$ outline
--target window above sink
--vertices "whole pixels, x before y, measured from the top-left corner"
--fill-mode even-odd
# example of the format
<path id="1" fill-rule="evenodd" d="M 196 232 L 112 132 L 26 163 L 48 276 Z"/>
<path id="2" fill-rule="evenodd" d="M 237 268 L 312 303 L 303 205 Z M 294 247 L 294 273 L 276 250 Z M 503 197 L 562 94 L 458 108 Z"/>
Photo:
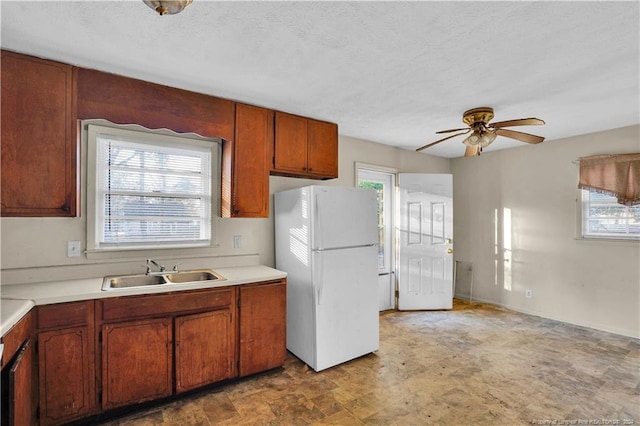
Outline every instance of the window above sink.
<path id="1" fill-rule="evenodd" d="M 149 249 L 200 247 L 211 247 L 215 237 L 214 216 L 218 210 L 220 163 L 220 140 L 200 137 L 194 134 L 184 135 L 166 131 L 151 131 L 140 126 L 110 126 L 87 123 L 82 125 L 86 133 L 87 149 L 87 252 Z"/>

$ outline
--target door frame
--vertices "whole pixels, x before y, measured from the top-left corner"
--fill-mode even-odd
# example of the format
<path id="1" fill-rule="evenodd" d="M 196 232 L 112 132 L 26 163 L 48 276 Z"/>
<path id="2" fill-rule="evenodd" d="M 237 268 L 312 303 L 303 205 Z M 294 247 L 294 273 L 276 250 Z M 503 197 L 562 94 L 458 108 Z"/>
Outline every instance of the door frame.
<path id="1" fill-rule="evenodd" d="M 391 201 L 388 212 L 389 217 L 390 236 L 386 246 L 390 249 L 389 258 L 389 263 L 388 272 L 377 274 L 380 276 L 385 274 L 389 275 L 391 284 L 390 293 L 390 306 L 386 310 L 397 310 L 397 277 L 396 273 L 397 257 L 396 213 L 397 211 L 397 180 L 398 170 L 393 168 L 382 166 L 361 162 L 355 162 L 354 169 L 354 186 L 359 187 L 359 175 L 361 170 L 370 172 L 383 174 L 391 176 L 391 184 L 390 193 Z"/>

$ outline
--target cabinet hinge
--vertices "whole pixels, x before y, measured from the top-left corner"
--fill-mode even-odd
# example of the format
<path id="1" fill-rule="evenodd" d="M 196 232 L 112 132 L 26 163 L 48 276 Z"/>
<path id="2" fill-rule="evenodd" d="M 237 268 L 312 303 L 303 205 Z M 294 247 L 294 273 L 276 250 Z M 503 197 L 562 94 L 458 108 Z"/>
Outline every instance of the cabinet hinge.
<path id="1" fill-rule="evenodd" d="M 101 405 L 102 405 L 102 394 L 101 390 L 98 394 L 98 400 Z"/>
<path id="2" fill-rule="evenodd" d="M 38 405 L 36 409 L 35 414 L 36 419 L 40 419 L 40 406 Z"/>
<path id="3" fill-rule="evenodd" d="M 102 331 L 100 331 L 98 335 L 98 339 L 99 343 L 102 343 L 103 338 L 102 335 Z"/>
<path id="4" fill-rule="evenodd" d="M 39 343 L 36 339 L 34 346 L 35 353 L 38 354 L 39 348 Z"/>
<path id="5" fill-rule="evenodd" d="M 272 164 L 275 168 L 275 156 L 273 156 L 272 159 Z"/>

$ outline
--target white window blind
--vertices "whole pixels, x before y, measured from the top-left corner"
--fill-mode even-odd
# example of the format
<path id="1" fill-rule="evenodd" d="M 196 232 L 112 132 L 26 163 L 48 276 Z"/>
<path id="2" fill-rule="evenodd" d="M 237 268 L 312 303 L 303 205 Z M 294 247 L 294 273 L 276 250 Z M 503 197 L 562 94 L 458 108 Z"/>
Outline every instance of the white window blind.
<path id="1" fill-rule="evenodd" d="M 123 136 L 121 132 L 109 132 L 97 131 L 95 137 L 96 151 L 95 202 L 95 249 L 122 247 L 202 246 L 211 245 L 212 199 L 212 148 L 188 139 L 162 141 Z"/>
<path id="2" fill-rule="evenodd" d="M 617 197 L 592 190 L 582 190 L 582 212 L 583 216 L 582 221 L 583 227 L 582 231 L 584 237 L 599 238 L 634 239 L 640 238 L 640 205 L 630 206 L 619 204 Z"/>

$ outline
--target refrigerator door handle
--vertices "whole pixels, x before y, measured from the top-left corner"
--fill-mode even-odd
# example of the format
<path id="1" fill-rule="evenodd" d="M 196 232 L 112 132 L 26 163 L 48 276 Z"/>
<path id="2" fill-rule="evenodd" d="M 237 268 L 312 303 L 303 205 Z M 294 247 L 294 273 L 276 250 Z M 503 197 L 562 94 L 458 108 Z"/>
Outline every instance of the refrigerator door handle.
<path id="1" fill-rule="evenodd" d="M 316 288 L 317 292 L 316 299 L 316 304 L 319 305 L 321 304 L 321 298 L 323 287 L 323 276 L 322 253 L 317 251 L 313 251 L 314 255 L 316 255 L 316 261 L 314 262 L 318 272 L 316 273 L 319 274 L 315 277 L 316 281 Z"/>
<path id="2" fill-rule="evenodd" d="M 316 221 L 316 226 L 313 231 L 314 235 L 314 239 L 316 240 L 316 248 L 320 250 L 324 249 L 323 248 L 322 241 L 322 229 L 323 229 L 321 221 L 320 207 L 320 203 L 318 193 L 314 196 L 316 197 L 315 201 L 316 218 L 315 223 Z"/>

